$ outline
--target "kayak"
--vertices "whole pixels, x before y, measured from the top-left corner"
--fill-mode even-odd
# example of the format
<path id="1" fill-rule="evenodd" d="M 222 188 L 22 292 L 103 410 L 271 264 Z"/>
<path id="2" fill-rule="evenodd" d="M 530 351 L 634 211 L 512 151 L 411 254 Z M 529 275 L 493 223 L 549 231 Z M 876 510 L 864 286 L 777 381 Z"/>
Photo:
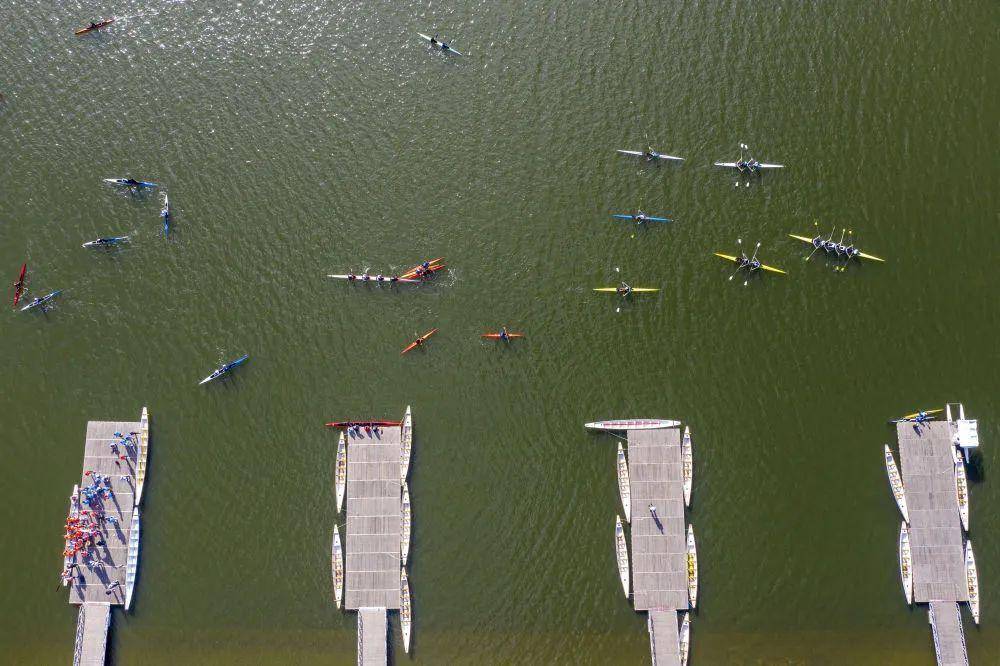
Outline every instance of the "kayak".
<path id="1" fill-rule="evenodd" d="M 62 290 L 57 290 L 44 296 L 35 298 L 25 306 L 21 308 L 21 311 L 26 311 L 45 304 L 60 294 Z"/>
<path id="2" fill-rule="evenodd" d="M 163 220 L 164 235 L 167 236 L 169 233 L 170 210 L 168 194 L 164 192 L 164 200 L 163 207 L 161 210 L 160 215 Z"/>
<path id="3" fill-rule="evenodd" d="M 129 242 L 129 236 L 121 236 L 119 237 L 103 237 L 82 244 L 82 247 L 87 248 L 100 247 L 104 247 L 116 245 L 121 242 Z"/>
<path id="4" fill-rule="evenodd" d="M 684 161 L 684 158 L 663 154 L 654 151 L 652 157 L 654 159 L 660 159 Z M 641 157 L 646 157 L 646 153 L 642 151 L 635 151 L 618 149 L 616 152 L 627 155 Z"/>
<path id="5" fill-rule="evenodd" d="M 364 428 L 365 427 L 397 427 L 401 426 L 401 422 L 397 421 L 340 421 L 336 422 L 329 422 L 324 425 L 327 427 L 344 429 L 356 426 Z"/>
<path id="6" fill-rule="evenodd" d="M 201 381 L 198 385 L 202 385 L 219 377 L 227 373 L 233 368 L 238 366 L 245 362 L 249 357 L 249 355 L 243 355 L 243 356 L 229 363 L 222 365 L 210 375 Z"/>
<path id="7" fill-rule="evenodd" d="M 501 333 L 487 333 L 481 335 L 481 338 L 486 339 L 491 339 L 498 340 L 503 339 Z M 506 338 L 511 339 L 520 338 L 524 337 L 524 333 L 508 333 Z"/>
<path id="8" fill-rule="evenodd" d="M 450 53 L 457 55 L 463 55 L 463 54 L 454 49 L 447 44 L 446 43 L 434 40 L 429 36 L 421 33 L 417 33 L 421 38 L 431 43 L 431 46 L 438 48 L 443 52 Z"/>
<path id="9" fill-rule="evenodd" d="M 657 292 L 661 289 L 657 288 L 644 288 L 632 287 L 630 293 L 652 293 Z M 594 291 L 597 292 L 613 293 L 617 293 L 619 288 L 615 287 L 607 287 L 603 288 L 595 288 Z"/>
<path id="10" fill-rule="evenodd" d="M 439 330 L 436 328 L 434 328 L 429 331 L 415 340 L 402 350 L 400 354 L 403 355 L 407 353 L 416 347 L 421 345 L 435 333 Z"/>
<path id="11" fill-rule="evenodd" d="M 102 20 L 91 25 L 77 30 L 75 31 L 75 35 L 80 36 L 107 26 L 114 22 L 116 18 L 111 18 Z"/>
<path id="12" fill-rule="evenodd" d="M 353 282 L 370 283 L 382 284 L 383 283 L 393 283 L 392 278 L 384 276 L 381 281 L 377 279 L 377 276 L 363 275 L 356 275 L 352 277 L 351 275 L 331 274 L 326 277 L 338 279 L 345 279 Z M 394 282 L 411 283 L 418 283 L 421 281 L 414 279 L 397 278 Z"/>
<path id="13" fill-rule="evenodd" d="M 650 216 L 646 216 L 642 222 L 671 222 L 672 220 L 668 218 Z M 634 221 L 638 221 L 635 215 L 625 214 L 612 214 L 611 216 L 615 218 L 629 220 Z"/>
<path id="14" fill-rule="evenodd" d="M 13 307 L 16 308 L 24 291 L 26 271 L 26 263 L 23 263 L 17 280 L 13 284 L 14 288 Z"/>
<path id="15" fill-rule="evenodd" d="M 120 178 L 107 178 L 102 180 L 108 184 L 120 186 L 154 188 L 159 187 L 156 183 L 144 181 L 139 181 L 135 184 L 128 182 L 128 179 Z"/>

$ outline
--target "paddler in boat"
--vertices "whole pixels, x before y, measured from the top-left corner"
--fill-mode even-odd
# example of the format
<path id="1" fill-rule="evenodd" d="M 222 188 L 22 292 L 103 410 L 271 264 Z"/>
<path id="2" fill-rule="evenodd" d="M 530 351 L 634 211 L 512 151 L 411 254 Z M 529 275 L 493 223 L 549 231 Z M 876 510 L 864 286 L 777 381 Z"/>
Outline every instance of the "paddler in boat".
<path id="1" fill-rule="evenodd" d="M 632 289 L 630 285 L 623 281 L 622 281 L 616 291 L 620 295 L 624 297 L 630 295 L 632 291 Z"/>
<path id="2" fill-rule="evenodd" d="M 653 161 L 656 157 L 656 153 L 652 146 L 648 146 L 644 156 L 647 161 Z"/>
<path id="3" fill-rule="evenodd" d="M 130 178 L 125 179 L 125 183 L 128 185 L 133 186 L 141 186 L 141 182 L 135 179 L 130 177 Z"/>
<path id="4" fill-rule="evenodd" d="M 634 220 L 639 223 L 644 223 L 647 219 L 646 215 L 643 211 L 639 210 L 633 217 Z"/>
<path id="5" fill-rule="evenodd" d="M 385 281 L 385 277 L 381 274 L 378 274 L 376 277 L 376 281 L 380 283 Z"/>
<path id="6" fill-rule="evenodd" d="M 505 341 L 509 341 L 510 336 L 506 327 L 505 326 L 501 328 L 499 335 L 499 339 Z"/>
<path id="7" fill-rule="evenodd" d="M 371 276 L 369 274 L 365 273 L 366 274 L 363 274 L 361 278 L 363 282 L 367 282 L 371 280 Z"/>
<path id="8" fill-rule="evenodd" d="M 350 281 L 354 281 L 358 278 L 357 277 L 353 272 L 349 272 L 347 276 L 347 280 Z"/>
<path id="9" fill-rule="evenodd" d="M 437 35 L 436 34 L 430 38 L 430 44 L 433 46 L 444 46 L 436 39 Z"/>

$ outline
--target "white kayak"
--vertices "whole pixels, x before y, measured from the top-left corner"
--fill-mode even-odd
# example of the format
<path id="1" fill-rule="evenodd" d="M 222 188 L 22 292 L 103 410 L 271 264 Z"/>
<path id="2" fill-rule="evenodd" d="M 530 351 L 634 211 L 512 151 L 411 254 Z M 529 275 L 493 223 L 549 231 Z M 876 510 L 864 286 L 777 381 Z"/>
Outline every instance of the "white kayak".
<path id="1" fill-rule="evenodd" d="M 651 160 L 656 159 L 669 160 L 684 161 L 684 158 L 660 153 L 654 151 L 651 156 L 643 151 L 637 151 L 618 149 L 616 152 L 621 154 L 639 157 L 645 157 Z"/>
<path id="2" fill-rule="evenodd" d="M 336 504 L 338 516 L 342 509 L 346 486 L 347 464 L 347 457 L 345 437 L 344 431 L 340 433 L 336 457 L 335 480 Z"/>
<path id="3" fill-rule="evenodd" d="M 125 242 L 129 242 L 130 238 L 129 236 L 120 236 L 116 237 L 102 237 L 82 244 L 82 248 L 106 247 L 110 247 Z"/>
<path id="4" fill-rule="evenodd" d="M 332 571 L 334 586 L 334 590 L 336 607 L 340 609 L 343 595 L 344 571 L 344 565 L 342 545 L 338 527 L 335 523 L 332 547 Z"/>
<path id="5" fill-rule="evenodd" d="M 689 612 L 684 612 L 678 636 L 678 643 L 680 658 L 680 662 L 681 666 L 686 666 L 688 661 L 690 642 L 690 621 Z"/>
<path id="6" fill-rule="evenodd" d="M 967 476 L 964 461 L 957 449 L 953 448 L 954 461 L 954 472 L 956 491 L 956 496 L 959 509 L 960 519 L 964 530 L 968 533 L 969 527 L 969 501 Z"/>
<path id="7" fill-rule="evenodd" d="M 417 33 L 422 39 L 430 43 L 431 46 L 439 49 L 443 52 L 458 55 L 464 55 L 459 52 L 446 43 L 442 42 L 422 33 Z"/>
<path id="8" fill-rule="evenodd" d="M 892 453 L 888 445 L 884 445 L 885 464 L 890 484 L 890 486 L 898 507 L 904 520 L 909 523 L 907 503 L 906 500 L 904 486 Z"/>
<path id="9" fill-rule="evenodd" d="M 621 419 L 619 420 L 609 420 L 585 423 L 585 428 L 600 430 L 641 430 L 656 429 L 677 427 L 681 424 L 679 421 L 663 419 Z"/>
<path id="10" fill-rule="evenodd" d="M 975 623 L 979 625 L 979 596 L 978 575 L 975 560 L 972 549 L 971 541 L 966 541 L 965 558 L 969 606 Z"/>
<path id="11" fill-rule="evenodd" d="M 399 278 L 393 279 L 392 276 L 382 276 L 381 280 L 376 276 L 366 274 L 356 275 L 330 274 L 327 278 L 342 279 L 359 283 L 387 284 L 391 284 L 396 282 L 401 283 L 419 283 L 421 280 L 406 278 Z"/>
<path id="12" fill-rule="evenodd" d="M 682 476 L 682 488 L 685 506 L 689 508 L 690 504 L 693 480 L 693 450 L 689 426 L 684 428 L 681 446 Z"/>

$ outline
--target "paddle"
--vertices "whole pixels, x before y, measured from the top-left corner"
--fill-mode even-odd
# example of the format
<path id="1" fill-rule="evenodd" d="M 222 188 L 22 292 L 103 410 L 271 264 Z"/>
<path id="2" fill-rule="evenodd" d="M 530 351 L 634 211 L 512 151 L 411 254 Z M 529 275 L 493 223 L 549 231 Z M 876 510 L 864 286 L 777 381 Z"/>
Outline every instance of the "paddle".
<path id="1" fill-rule="evenodd" d="M 738 266 L 735 272 L 727 278 L 731 282 L 734 278 L 743 267 L 741 263 L 737 257 L 736 262 Z M 739 251 L 742 256 L 742 239 L 738 238 L 737 242 L 739 247 Z"/>
<path id="2" fill-rule="evenodd" d="M 752 264 L 756 259 L 757 252 L 761 244 L 759 240 L 755 247 L 754 253 L 750 260 L 751 264 L 748 274 L 747 279 L 744 281 L 743 286 L 748 286 L 749 277 L 755 269 Z"/>

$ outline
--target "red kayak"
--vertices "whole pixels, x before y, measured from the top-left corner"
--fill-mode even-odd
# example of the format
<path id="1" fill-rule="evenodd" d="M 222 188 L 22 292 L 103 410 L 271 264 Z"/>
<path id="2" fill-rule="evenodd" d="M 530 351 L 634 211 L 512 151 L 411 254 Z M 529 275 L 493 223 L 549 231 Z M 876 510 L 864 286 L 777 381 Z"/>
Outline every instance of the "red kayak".
<path id="1" fill-rule="evenodd" d="M 402 350 L 400 354 L 403 355 L 415 348 L 422 345 L 425 341 L 439 330 L 435 328 L 429 331 L 414 341 L 412 343 Z"/>
<path id="2" fill-rule="evenodd" d="M 424 269 L 422 264 L 417 266 L 400 276 L 402 278 L 411 278 L 418 277 L 418 271 L 422 269 L 425 276 L 445 268 L 445 265 L 440 263 L 444 258 L 438 258 L 428 262 L 428 268 Z"/>
<path id="3" fill-rule="evenodd" d="M 13 307 L 16 308 L 24 291 L 26 272 L 26 263 L 24 263 L 20 271 L 17 281 L 13 284 L 15 291 L 14 290 Z"/>
<path id="4" fill-rule="evenodd" d="M 394 421 L 360 421 L 356 422 L 352 421 L 342 421 L 338 422 L 329 422 L 325 424 L 327 427 L 344 429 L 356 426 L 361 428 L 382 427 L 399 427 L 402 422 Z"/>

